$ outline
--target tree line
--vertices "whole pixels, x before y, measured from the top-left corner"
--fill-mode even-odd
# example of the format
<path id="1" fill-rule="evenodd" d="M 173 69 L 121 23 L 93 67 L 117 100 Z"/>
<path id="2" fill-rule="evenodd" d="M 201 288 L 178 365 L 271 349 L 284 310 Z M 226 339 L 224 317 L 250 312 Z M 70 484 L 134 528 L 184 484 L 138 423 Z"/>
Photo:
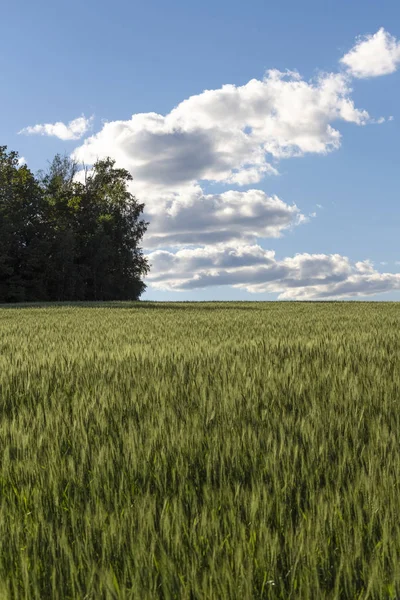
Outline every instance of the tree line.
<path id="1" fill-rule="evenodd" d="M 130 300 L 137 300 L 146 288 L 142 278 L 149 270 L 149 265 L 139 245 L 148 225 L 141 217 L 144 207 L 129 191 L 128 185 L 132 178 L 128 171 L 116 168 L 113 159 L 99 160 L 90 171 L 84 170 L 83 182 L 77 181 L 78 165 L 68 157 L 56 156 L 46 171 L 34 175 L 26 164 L 20 164 L 18 153 L 13 151 L 7 152 L 7 146 L 0 146 L 0 302 Z"/>

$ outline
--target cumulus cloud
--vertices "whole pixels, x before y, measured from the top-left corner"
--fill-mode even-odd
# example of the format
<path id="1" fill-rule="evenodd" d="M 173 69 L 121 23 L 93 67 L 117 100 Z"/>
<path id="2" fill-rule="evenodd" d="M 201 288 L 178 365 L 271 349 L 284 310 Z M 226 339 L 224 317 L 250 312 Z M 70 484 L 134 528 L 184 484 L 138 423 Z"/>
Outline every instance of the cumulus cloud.
<path id="1" fill-rule="evenodd" d="M 205 91 L 186 99 L 165 116 L 154 113 L 134 114 L 130 120 L 104 123 L 101 131 L 85 140 L 74 152 L 74 157 L 79 161 L 92 165 L 97 159 L 112 155 L 119 165 L 128 169 L 133 176 L 137 193 L 151 189 L 154 193 L 178 191 L 205 180 L 227 184 L 250 185 L 257 183 L 268 174 L 277 174 L 275 163 L 279 159 L 311 153 L 323 154 L 340 147 L 340 132 L 331 125 L 340 120 L 362 125 L 370 120 L 368 113 L 355 107 L 351 95 L 348 78 L 343 74 L 325 73 L 310 81 L 305 81 L 295 72 L 284 73 L 270 69 L 262 80 L 253 79 L 243 86 L 225 85 L 218 89 Z"/>
<path id="2" fill-rule="evenodd" d="M 59 138 L 61 140 L 77 140 L 83 137 L 87 133 L 91 126 L 94 117 L 86 118 L 83 114 L 82 116 L 70 121 L 67 125 L 62 122 L 57 122 L 53 124 L 38 124 L 33 126 L 29 126 L 19 131 L 19 134 L 51 136 Z"/>
<path id="3" fill-rule="evenodd" d="M 225 285 L 242 288 L 254 293 L 278 293 L 280 298 L 338 298 L 373 294 L 400 288 L 400 274 L 378 273 L 369 260 L 353 263 L 341 255 L 301 254 L 277 261 L 274 251 L 264 249 L 257 243 L 260 239 L 280 237 L 286 231 L 315 217 L 314 211 L 306 217 L 295 204 L 289 205 L 279 198 L 256 189 L 237 191 L 240 186 L 254 186 L 268 175 L 277 175 L 279 160 L 310 154 L 326 154 L 339 148 L 341 144 L 340 121 L 360 125 L 384 121 L 371 118 L 367 111 L 356 107 L 352 99 L 351 76 L 367 76 L 367 55 L 374 36 L 358 40 L 354 48 L 341 61 L 348 72 L 322 73 L 307 82 L 297 72 L 268 70 L 263 79 L 253 79 L 241 86 L 227 85 L 191 96 L 164 115 L 152 112 L 135 114 L 128 120 L 105 122 L 99 132 L 86 139 L 73 153 L 75 160 L 91 165 L 97 160 L 111 155 L 120 167 L 126 168 L 133 176 L 132 190 L 145 205 L 145 217 L 151 223 L 143 241 L 152 267 L 146 282 L 153 288 L 181 291 Z M 380 48 L 388 48 L 392 53 L 395 40 L 382 29 L 377 35 Z M 216 193 L 205 193 L 207 183 L 236 188 Z M 377 61 L 369 69 L 380 75 Z"/>
<path id="4" fill-rule="evenodd" d="M 310 153 L 325 154 L 340 147 L 340 132 L 332 126 L 337 120 L 363 125 L 371 120 L 368 113 L 355 107 L 351 95 L 348 78 L 343 74 L 325 73 L 307 82 L 296 72 L 269 70 L 262 80 L 253 79 L 243 86 L 223 85 L 220 89 L 208 90 L 184 100 L 166 115 L 151 113 L 134 114 L 130 120 L 106 122 L 98 133 L 88 138 L 73 153 L 74 159 L 92 165 L 97 159 L 112 156 L 119 166 L 126 168 L 134 178 L 132 190 L 145 203 L 146 217 L 151 224 L 143 242 L 146 248 L 165 246 L 199 245 L 238 241 L 255 242 L 256 238 L 279 237 L 286 230 L 307 220 L 297 207 L 288 205 L 278 198 L 254 189 L 242 193 L 232 190 L 217 194 L 205 194 L 203 185 L 208 182 L 238 187 L 257 184 L 267 175 L 277 175 L 277 162 L 281 159 Z"/>
<path id="5" fill-rule="evenodd" d="M 152 223 L 145 241 L 147 248 L 162 246 L 184 246 L 212 244 L 237 240 L 254 241 L 258 238 L 270 237 L 275 238 L 280 237 L 285 230 L 307 221 L 296 205 L 288 205 L 276 196 L 267 196 L 263 191 L 254 189 L 245 192 L 232 190 L 219 194 L 204 194 L 198 185 L 189 192 L 158 199 L 157 203 L 151 203 L 146 209 L 145 217 Z"/>
<path id="6" fill-rule="evenodd" d="M 345 66 L 353 77 L 362 78 L 373 77 L 392 73 L 397 70 L 400 63 L 400 44 L 395 37 L 388 33 L 384 28 L 380 28 L 376 34 L 360 37 L 354 47 L 346 54 L 342 57 L 340 62 Z"/>
<path id="7" fill-rule="evenodd" d="M 371 295 L 400 289 L 400 274 L 382 273 L 377 272 L 369 260 L 353 263 L 346 257 L 336 254 L 329 255 L 319 254 L 300 254 L 280 260 L 276 260 L 274 251 L 264 249 L 258 245 L 239 245 L 219 244 L 212 247 L 204 247 L 192 249 L 185 248 L 174 253 L 163 250 L 156 250 L 148 255 L 152 268 L 147 281 L 153 288 L 180 291 L 227 285 L 244 289 L 253 293 L 278 293 L 280 299 L 315 299 L 344 298 Z"/>

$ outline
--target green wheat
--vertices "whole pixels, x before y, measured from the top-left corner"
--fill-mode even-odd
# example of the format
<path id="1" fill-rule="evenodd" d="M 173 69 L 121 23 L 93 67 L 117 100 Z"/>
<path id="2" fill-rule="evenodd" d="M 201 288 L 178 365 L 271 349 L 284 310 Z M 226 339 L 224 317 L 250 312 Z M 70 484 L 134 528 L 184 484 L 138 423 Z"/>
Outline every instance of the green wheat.
<path id="1" fill-rule="evenodd" d="M 27 306 L 0 308 L 0 599 L 192 599 L 394 599 L 400 595 L 400 305 L 393 303 L 245 303 L 157 304 L 143 302 L 84 305 Z"/>

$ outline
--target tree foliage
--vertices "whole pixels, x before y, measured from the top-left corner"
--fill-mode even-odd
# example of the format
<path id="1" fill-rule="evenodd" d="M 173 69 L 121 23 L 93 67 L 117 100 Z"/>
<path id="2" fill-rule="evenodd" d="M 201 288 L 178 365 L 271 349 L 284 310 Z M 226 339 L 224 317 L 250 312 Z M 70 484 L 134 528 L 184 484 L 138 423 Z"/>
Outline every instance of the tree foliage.
<path id="1" fill-rule="evenodd" d="M 98 160 L 91 171 L 84 171 L 84 182 L 77 181 L 78 166 L 71 159 L 57 155 L 46 172 L 35 177 L 26 165 L 20 165 L 17 152 L 7 152 L 7 147 L 0 148 L 0 302 L 113 300 L 138 299 L 146 287 L 141 278 L 150 269 L 139 245 L 148 225 L 141 217 L 144 206 L 129 192 L 128 185 L 132 178 L 126 170 L 116 168 L 113 159 Z"/>

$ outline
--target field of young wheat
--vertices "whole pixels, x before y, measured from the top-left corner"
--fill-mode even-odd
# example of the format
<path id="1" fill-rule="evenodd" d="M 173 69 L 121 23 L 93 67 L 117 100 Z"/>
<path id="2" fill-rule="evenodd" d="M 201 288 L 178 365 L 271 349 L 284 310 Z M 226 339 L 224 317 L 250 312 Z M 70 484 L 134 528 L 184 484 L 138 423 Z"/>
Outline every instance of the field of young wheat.
<path id="1" fill-rule="evenodd" d="M 0 319 L 0 599 L 177 599 L 187 600 L 242 599 L 395 599 L 400 593 L 400 305 L 388 303 L 246 303 L 159 304 L 139 303 L 1 308 Z"/>

